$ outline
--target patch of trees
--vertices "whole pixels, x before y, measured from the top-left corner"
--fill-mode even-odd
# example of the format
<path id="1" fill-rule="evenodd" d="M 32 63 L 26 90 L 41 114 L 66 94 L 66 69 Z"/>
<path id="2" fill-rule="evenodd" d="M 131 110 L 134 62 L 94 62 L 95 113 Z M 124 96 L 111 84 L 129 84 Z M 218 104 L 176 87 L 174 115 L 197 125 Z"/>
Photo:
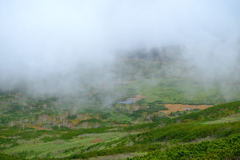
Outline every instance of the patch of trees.
<path id="1" fill-rule="evenodd" d="M 178 124 L 167 126 L 163 128 L 152 130 L 148 132 L 142 133 L 135 136 L 132 140 L 135 144 L 151 143 L 158 142 L 164 142 L 169 141 L 174 143 L 179 142 L 190 142 L 200 138 L 213 137 L 217 138 L 222 137 L 226 137 L 232 134 L 239 133 L 240 129 L 240 122 L 231 122 L 233 123 L 228 123 L 209 125 L 204 125 L 184 124 Z"/>
<path id="2" fill-rule="evenodd" d="M 142 160 L 147 159 L 145 160 L 152 159 L 164 159 L 168 160 L 177 159 L 239 159 L 240 155 L 239 148 L 240 150 L 240 134 L 238 133 L 226 138 L 216 139 L 212 141 L 205 141 L 198 143 L 187 144 L 172 146 L 174 147 L 169 147 L 163 151 L 159 150 L 161 149 L 151 152 L 144 156 L 131 158 L 128 158 L 128 160 L 137 160 L 141 159 Z"/>
<path id="3" fill-rule="evenodd" d="M 0 153 L 0 159 L 3 160 L 25 160 L 25 158 L 11 155 L 7 155 L 7 154 Z"/>
<path id="4" fill-rule="evenodd" d="M 226 149 L 225 151 L 234 148 L 233 152 L 227 155 L 233 158 L 237 155 L 237 150 L 239 150 L 239 138 L 240 122 L 233 122 L 235 123 L 223 124 L 205 125 L 183 124 L 172 125 L 161 129 L 153 130 L 135 135 L 130 135 L 124 138 L 125 139 L 116 140 L 105 145 L 109 147 L 116 145 L 114 148 L 97 151 L 91 151 L 86 153 L 78 154 L 74 154 L 69 157 L 71 159 L 76 159 L 81 158 L 86 159 L 92 157 L 111 155 L 134 152 L 149 152 L 148 156 L 139 157 L 142 158 L 150 159 L 151 155 L 157 156 L 156 159 L 166 159 L 168 154 L 174 157 L 169 159 L 189 158 L 194 158 L 201 155 L 194 155 L 199 152 L 194 153 L 195 149 L 199 151 L 205 159 L 209 156 L 203 152 L 207 151 L 210 155 L 210 151 L 214 151 L 213 153 L 217 155 L 217 150 Z M 207 138 L 205 137 L 216 138 L 213 142 L 207 140 L 200 143 L 196 143 L 183 145 L 178 145 L 179 142 L 190 142 L 195 140 L 197 141 L 202 138 Z M 169 142 L 165 144 L 169 144 L 171 142 L 176 145 L 161 145 L 155 142 Z M 192 156 L 188 157 L 188 153 L 193 147 L 193 153 L 189 154 Z M 187 150 L 186 153 L 182 153 L 183 148 L 185 151 L 187 145 Z M 225 139 L 220 137 L 227 137 L 231 136 L 230 140 L 227 138 Z M 238 144 L 236 148 L 235 149 L 233 145 Z M 160 149 L 166 149 L 168 153 Z M 164 158 L 161 154 L 166 154 Z M 229 140 L 231 142 L 229 146 L 228 142 Z M 237 142 L 232 142 L 237 139 Z M 133 145 L 127 146 L 132 143 Z M 203 149 L 203 145 L 206 147 Z M 221 154 L 224 153 L 220 151 Z M 234 135 L 238 134 L 238 136 Z M 216 148 L 215 146 L 219 146 Z M 177 155 L 173 154 L 177 153 Z"/>

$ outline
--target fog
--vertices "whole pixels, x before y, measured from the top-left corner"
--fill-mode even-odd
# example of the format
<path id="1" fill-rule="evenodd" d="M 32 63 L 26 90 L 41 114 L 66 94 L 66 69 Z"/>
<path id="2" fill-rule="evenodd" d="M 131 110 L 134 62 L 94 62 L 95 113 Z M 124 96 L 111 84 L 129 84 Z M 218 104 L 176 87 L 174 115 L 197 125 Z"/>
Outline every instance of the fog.
<path id="1" fill-rule="evenodd" d="M 181 46 L 183 49 L 181 58 L 186 66 L 194 68 L 187 76 L 209 80 L 220 79 L 224 77 L 230 77 L 236 81 L 240 78 L 239 74 L 240 66 L 240 29 L 239 12 L 240 2 L 237 0 L 181 0 L 171 0 L 167 1 L 159 0 L 148 1 L 140 0 L 117 0 L 113 1 L 109 0 L 90 0 L 86 1 L 80 0 L 21 0 L 3 1 L 0 1 L 0 88 L 8 90 L 20 85 L 25 86 L 32 93 L 60 93 L 69 94 L 86 89 L 86 84 L 94 86 L 101 86 L 104 82 L 117 81 L 111 67 L 117 62 L 116 53 L 144 48 L 148 50 L 155 47 L 160 48 L 166 46 Z"/>

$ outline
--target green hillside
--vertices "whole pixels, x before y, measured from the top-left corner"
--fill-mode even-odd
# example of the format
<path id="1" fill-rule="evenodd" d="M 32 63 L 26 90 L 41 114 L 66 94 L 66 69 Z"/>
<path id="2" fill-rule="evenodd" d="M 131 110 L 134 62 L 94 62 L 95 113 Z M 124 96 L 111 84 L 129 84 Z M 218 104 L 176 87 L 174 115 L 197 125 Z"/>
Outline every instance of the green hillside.
<path id="1" fill-rule="evenodd" d="M 155 122 L 126 127 L 106 127 L 86 129 L 50 130 L 22 129 L 16 129 L 12 128 L 6 129 L 2 129 L 0 137 L 2 157 L 6 159 L 32 159 L 41 158 L 48 159 L 52 157 L 59 159 L 74 159 L 95 157 L 110 158 L 108 157 L 115 154 L 115 158 L 120 157 L 124 158 L 142 155 L 144 156 L 131 158 L 134 159 L 203 159 L 236 159 L 240 156 L 239 152 L 240 121 L 230 122 L 224 120 L 239 113 L 240 101 L 217 105 L 204 110 L 192 113 L 171 119 L 167 118 Z M 220 121 L 222 122 L 208 124 L 207 122 Z"/>

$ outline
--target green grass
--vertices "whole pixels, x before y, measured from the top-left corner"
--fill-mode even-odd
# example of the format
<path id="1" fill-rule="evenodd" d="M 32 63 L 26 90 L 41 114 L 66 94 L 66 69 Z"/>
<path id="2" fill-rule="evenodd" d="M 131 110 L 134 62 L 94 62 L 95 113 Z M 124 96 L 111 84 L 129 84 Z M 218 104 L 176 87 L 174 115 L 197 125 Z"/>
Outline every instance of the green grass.
<path id="1" fill-rule="evenodd" d="M 212 144 L 211 142 L 210 147 L 216 143 L 222 143 L 220 139 L 226 136 L 226 138 L 239 133 L 240 115 L 239 116 L 240 110 L 239 109 L 240 101 L 217 105 L 204 110 L 173 118 L 167 118 L 151 123 L 122 128 L 121 127 L 115 128 L 114 127 L 102 128 L 77 129 L 73 130 L 68 129 L 64 131 L 58 130 L 12 130 L 2 130 L 0 141 L 2 141 L 1 146 L 17 143 L 18 144 L 8 147 L 2 148 L 2 152 L 6 154 L 29 158 L 50 158 L 52 157 L 66 159 L 77 159 L 82 158 L 101 159 L 124 159 L 139 156 L 143 157 L 147 152 L 150 157 L 153 150 L 156 151 L 167 149 L 178 149 L 179 144 L 187 146 L 181 146 L 181 148 L 185 153 L 185 148 L 191 144 L 196 147 L 203 142 L 217 140 Z M 54 136 L 47 141 L 44 141 L 44 137 L 48 136 Z M 93 140 L 102 138 L 101 139 L 105 140 L 94 143 Z M 161 156 L 166 153 L 155 152 L 157 156 Z M 136 132 L 139 128 L 143 130 L 140 132 Z M 230 146 L 230 151 L 235 144 L 235 143 Z M 207 125 L 206 121 L 213 122 Z M 20 137 L 11 138 L 11 136 L 18 136 Z M 165 126 L 159 126 L 163 122 Z M 115 118 L 118 119 L 122 117 L 120 116 Z M 217 121 L 210 121 L 215 119 Z M 127 132 L 129 131 L 136 131 L 134 132 Z"/>
<path id="2" fill-rule="evenodd" d="M 134 89 L 136 93 L 146 96 L 147 102 L 151 102 L 159 100 L 163 101 L 163 103 L 169 103 L 192 104 L 217 104 L 221 102 L 227 102 L 227 96 L 229 97 L 228 101 L 234 101 L 239 100 L 240 90 L 232 89 L 226 96 L 218 84 L 214 84 L 207 86 L 199 82 L 187 79 L 181 78 L 164 78 L 162 79 L 150 79 L 140 80 L 129 83 L 127 87 Z M 240 88 L 240 84 L 236 84 L 230 87 L 234 88 Z"/>
<path id="3" fill-rule="evenodd" d="M 81 136 L 67 141 L 59 139 L 54 141 L 49 142 L 45 143 L 38 140 L 40 139 L 31 139 L 33 140 L 23 142 L 18 146 L 8 149 L 5 150 L 4 153 L 9 154 L 20 154 L 26 152 L 27 152 L 27 158 L 32 158 L 36 155 L 39 157 L 44 157 L 48 155 L 50 155 L 50 157 L 63 157 L 67 156 L 73 152 L 64 153 L 64 151 L 70 148 L 75 148 L 74 152 L 81 152 L 81 150 L 85 150 L 89 147 L 93 145 L 95 145 L 95 143 L 91 143 L 91 141 L 95 139 L 100 138 L 104 139 L 104 141 L 99 143 L 106 143 L 109 141 L 115 140 L 120 138 L 126 133 L 122 132 L 110 132 L 108 133 L 95 134 L 91 134 L 81 135 Z"/>
<path id="4" fill-rule="evenodd" d="M 239 134 L 234 134 L 228 137 L 224 138 L 215 139 L 211 141 L 203 141 L 199 143 L 194 143 L 177 145 L 169 147 L 168 147 L 164 150 L 160 150 L 160 149 L 150 152 L 146 155 L 139 157 L 130 158 L 127 160 L 141 160 L 139 159 L 145 160 L 154 159 L 152 160 L 158 159 L 171 160 L 176 159 L 186 160 L 191 159 L 195 160 L 206 159 L 214 159 L 218 160 L 229 159 L 239 159 L 240 154 L 239 150 L 240 148 L 240 134 L 238 133 Z"/>
<path id="5" fill-rule="evenodd" d="M 239 114 L 234 114 L 230 116 L 219 119 L 218 120 L 205 122 L 205 124 L 213 124 L 224 123 L 228 123 L 238 121 L 240 121 L 240 114 L 238 113 Z"/>
<path id="6" fill-rule="evenodd" d="M 131 118 L 128 116 L 123 114 L 115 113 L 117 112 L 113 112 L 112 111 L 111 116 L 109 119 L 110 121 L 114 121 L 119 122 L 124 124 L 125 123 L 131 123 Z"/>

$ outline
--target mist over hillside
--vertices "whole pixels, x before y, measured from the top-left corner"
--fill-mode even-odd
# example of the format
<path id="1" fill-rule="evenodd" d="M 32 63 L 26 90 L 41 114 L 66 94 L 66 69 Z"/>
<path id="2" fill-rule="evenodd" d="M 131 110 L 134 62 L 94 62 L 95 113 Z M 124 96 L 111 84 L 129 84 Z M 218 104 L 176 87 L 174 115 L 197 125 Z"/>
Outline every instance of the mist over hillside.
<path id="1" fill-rule="evenodd" d="M 218 83 L 222 88 L 223 93 L 231 92 L 232 84 L 237 83 L 240 78 L 240 36 L 238 16 L 239 12 L 236 6 L 240 5 L 237 1 L 232 0 L 227 2 L 222 0 L 205 1 L 192 1 L 186 0 L 182 1 L 172 0 L 167 2 L 160 0 L 151 2 L 141 1 L 93 1 L 50 1 L 16 1 L 9 2 L 5 1 L 0 2 L 0 88 L 5 91 L 20 88 L 32 96 L 50 95 L 62 97 L 68 97 L 90 95 L 101 91 L 100 97 L 110 103 L 125 95 L 129 91 L 116 93 L 113 89 L 114 85 L 144 79 L 160 80 L 165 77 L 172 78 L 180 77 L 194 80 L 200 83 L 205 84 L 206 88 L 212 84 Z"/>

